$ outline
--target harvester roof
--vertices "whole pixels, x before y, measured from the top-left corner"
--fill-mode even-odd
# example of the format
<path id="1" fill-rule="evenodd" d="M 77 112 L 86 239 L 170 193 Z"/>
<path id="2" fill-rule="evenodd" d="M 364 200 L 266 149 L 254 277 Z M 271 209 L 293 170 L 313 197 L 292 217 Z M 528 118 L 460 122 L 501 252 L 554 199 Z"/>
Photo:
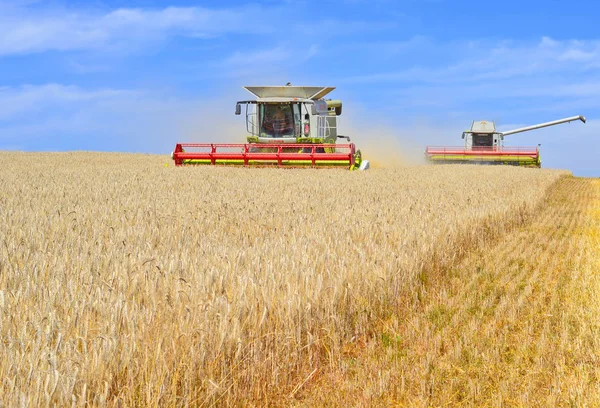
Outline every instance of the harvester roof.
<path id="1" fill-rule="evenodd" d="M 322 87 L 300 86 L 244 86 L 245 89 L 257 97 L 257 101 L 266 101 L 273 102 L 277 101 L 304 100 L 316 100 L 323 97 L 336 88 L 334 87 Z"/>
<path id="2" fill-rule="evenodd" d="M 481 121 L 473 121 L 472 124 L 470 132 L 473 133 L 484 134 L 488 134 L 495 133 L 496 131 L 496 127 L 494 122 L 492 121 L 487 121 L 483 120 Z"/>

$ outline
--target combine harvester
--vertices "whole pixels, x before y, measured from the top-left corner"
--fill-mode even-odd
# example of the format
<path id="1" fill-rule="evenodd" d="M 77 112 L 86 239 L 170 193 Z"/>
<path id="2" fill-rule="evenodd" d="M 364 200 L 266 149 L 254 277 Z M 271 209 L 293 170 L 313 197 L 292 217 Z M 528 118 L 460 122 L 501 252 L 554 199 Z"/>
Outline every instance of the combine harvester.
<path id="1" fill-rule="evenodd" d="M 254 95 L 257 99 L 237 102 L 235 114 L 240 115 L 244 104 L 246 117 L 247 143 L 231 144 L 201 143 L 178 143 L 171 155 L 176 165 L 228 165 L 251 166 L 303 167 L 338 167 L 365 170 L 369 168 L 369 161 L 362 159 L 361 152 L 350 142 L 350 138 L 338 134 L 337 123 L 342 111 L 342 102 L 338 100 L 322 99 L 336 87 L 315 87 L 293 86 L 289 84 L 285 86 L 246 86 L 245 89 Z M 335 144 L 339 138 L 347 140 L 347 144 Z"/>
<path id="2" fill-rule="evenodd" d="M 580 120 L 585 124 L 586 120 L 584 116 L 575 116 L 567 118 L 497 133 L 494 121 L 473 121 L 470 131 L 463 132 L 462 137 L 465 141 L 464 147 L 447 147 L 427 146 L 425 153 L 426 158 L 429 162 L 451 164 L 458 163 L 515 165 L 533 167 L 541 167 L 539 147 L 507 147 L 503 145 L 504 137 L 509 135 L 560 124 Z"/>

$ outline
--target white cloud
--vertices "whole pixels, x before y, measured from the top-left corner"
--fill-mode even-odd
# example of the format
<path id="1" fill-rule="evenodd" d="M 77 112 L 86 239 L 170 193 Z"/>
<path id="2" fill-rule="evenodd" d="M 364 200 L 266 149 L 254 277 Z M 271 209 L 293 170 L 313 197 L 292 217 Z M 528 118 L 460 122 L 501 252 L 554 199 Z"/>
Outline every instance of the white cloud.
<path id="1" fill-rule="evenodd" d="M 267 25 L 256 24 L 257 18 L 277 11 L 268 11 L 255 7 L 249 7 L 217 10 L 199 7 L 170 7 L 158 10 L 123 8 L 101 14 L 82 11 L 59 10 L 35 11 L 19 8 L 4 9 L 0 19 L 0 55 L 22 54 L 49 51 L 94 50 L 92 49 L 128 47 L 141 42 L 163 40 L 170 35 L 181 35 L 194 37 L 207 38 L 234 32 L 250 33 L 264 32 L 269 29 Z"/>
<path id="2" fill-rule="evenodd" d="M 329 18 L 312 19 L 309 25 L 290 17 L 298 14 L 301 4 L 278 4 L 274 5 L 251 5 L 217 9 L 198 6 L 190 7 L 168 7 L 159 9 L 143 8 L 122 8 L 100 12 L 90 9 L 29 7 L 22 5 L 9 7 L 0 5 L 0 56 L 54 51 L 125 50 L 147 48 L 148 44 L 159 44 L 167 39 L 179 36 L 208 39 L 234 33 L 253 34 L 265 34 L 278 33 L 276 37 L 282 41 L 300 37 L 319 37 L 321 33 L 314 27 L 328 27 L 328 39 L 358 32 L 386 30 L 395 26 L 395 22 L 381 22 L 377 24 L 358 20 L 337 20 Z M 239 44 L 244 47 L 253 43 Z"/>
<path id="3" fill-rule="evenodd" d="M 484 81 L 490 81 L 566 72 L 564 71 L 582 72 L 600 64 L 600 40 L 581 40 L 557 41 L 544 36 L 538 43 L 519 43 L 512 41 L 502 41 L 495 43 L 480 41 L 474 41 L 448 43 L 428 41 L 422 38 L 416 37 L 398 45 L 398 50 L 419 55 L 426 51 L 430 54 L 448 54 L 450 49 L 456 61 L 452 62 L 452 58 L 439 59 L 432 64 L 419 64 L 410 59 L 408 63 L 398 64 L 402 67 L 396 70 L 376 71 L 365 74 L 351 75 L 344 78 L 344 82 L 357 83 L 413 82 L 453 84 L 458 83 L 480 83 Z M 371 44 L 368 48 L 389 49 L 391 44 L 385 42 L 378 44 Z M 429 48 L 422 53 L 418 48 Z M 372 65 L 377 66 L 377 60 Z"/>

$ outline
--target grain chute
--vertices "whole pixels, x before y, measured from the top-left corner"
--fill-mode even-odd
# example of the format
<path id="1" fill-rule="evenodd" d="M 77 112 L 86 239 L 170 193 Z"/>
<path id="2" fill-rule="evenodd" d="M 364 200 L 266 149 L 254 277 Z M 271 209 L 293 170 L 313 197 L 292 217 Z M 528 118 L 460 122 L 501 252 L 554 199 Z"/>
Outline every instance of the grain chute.
<path id="1" fill-rule="evenodd" d="M 463 132 L 462 137 L 465 141 L 465 145 L 460 147 L 451 147 L 427 146 L 425 153 L 426 158 L 429 162 L 450 164 L 454 163 L 497 164 L 513 165 L 535 167 L 541 167 L 539 147 L 508 147 L 503 145 L 504 137 L 510 135 L 578 120 L 586 122 L 585 117 L 580 115 L 516 129 L 498 133 L 494 121 L 473 121 L 470 131 Z"/>
<path id="2" fill-rule="evenodd" d="M 323 98 L 336 88 L 330 87 L 288 86 L 249 86 L 243 87 L 255 96 L 254 100 L 237 101 L 235 115 L 241 115 L 244 108 L 246 119 L 247 143 L 218 144 L 214 143 L 178 143 L 171 155 L 176 165 L 228 165 L 251 166 L 303 167 L 338 167 L 364 170 L 369 168 L 369 161 L 362 159 L 361 153 L 350 140 L 348 136 L 338 134 L 338 118 L 342 112 L 342 101 Z M 337 139 L 345 139 L 347 143 L 337 144 Z"/>

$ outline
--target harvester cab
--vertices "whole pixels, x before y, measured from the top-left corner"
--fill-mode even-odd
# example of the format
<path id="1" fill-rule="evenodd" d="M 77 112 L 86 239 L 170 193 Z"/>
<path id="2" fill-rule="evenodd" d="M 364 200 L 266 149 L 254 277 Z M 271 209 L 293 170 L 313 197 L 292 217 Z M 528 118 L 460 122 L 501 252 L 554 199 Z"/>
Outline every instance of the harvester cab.
<path id="1" fill-rule="evenodd" d="M 236 102 L 235 115 L 241 115 L 244 110 L 246 122 L 247 144 L 177 144 L 173 155 L 176 165 L 197 164 L 214 164 L 256 166 L 301 167 L 342 167 L 364 170 L 369 168 L 369 161 L 362 159 L 361 153 L 350 140 L 348 136 L 338 134 L 338 118 L 342 112 L 342 102 L 338 100 L 324 99 L 335 87 L 288 86 L 244 86 L 246 90 L 256 97 L 255 99 Z M 345 139 L 346 144 L 337 144 L 337 139 Z"/>
<path id="2" fill-rule="evenodd" d="M 428 146 L 425 152 L 426 159 L 433 163 L 465 163 L 514 165 L 534 167 L 541 167 L 539 145 L 535 147 L 507 147 L 503 144 L 505 136 L 569 122 L 580 120 L 585 124 L 586 118 L 580 115 L 502 132 L 497 131 L 494 121 L 473 121 L 470 130 L 463 132 L 464 147 Z"/>
<path id="3" fill-rule="evenodd" d="M 481 150 L 481 148 L 493 147 L 497 148 L 502 145 L 502 135 L 496 131 L 496 127 L 494 121 L 473 121 L 471 127 L 470 131 L 463 132 L 462 137 L 465 141 L 465 149 L 470 149 Z"/>
<path id="4" fill-rule="evenodd" d="M 337 128 L 338 117 L 342 114 L 342 102 L 338 100 L 324 100 L 323 97 L 332 91 L 335 87 L 304 87 L 296 86 L 274 87 L 252 87 L 248 86 L 244 89 L 256 96 L 256 100 L 240 101 L 236 103 L 236 114 L 241 114 L 241 105 L 245 106 L 247 138 L 248 143 L 322 143 L 335 144 L 338 137 Z M 348 137 L 340 136 L 348 141 Z"/>

